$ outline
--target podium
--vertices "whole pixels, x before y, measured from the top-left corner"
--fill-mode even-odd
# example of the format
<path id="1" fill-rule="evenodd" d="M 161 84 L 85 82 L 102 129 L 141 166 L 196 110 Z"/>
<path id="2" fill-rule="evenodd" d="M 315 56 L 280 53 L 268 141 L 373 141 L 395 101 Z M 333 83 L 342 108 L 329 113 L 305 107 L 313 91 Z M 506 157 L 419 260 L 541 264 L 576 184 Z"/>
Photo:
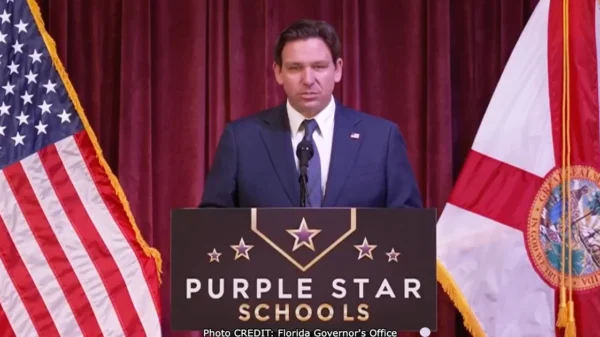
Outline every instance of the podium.
<path id="1" fill-rule="evenodd" d="M 229 336 L 234 329 L 256 329 L 253 336 L 291 336 L 288 332 L 323 330 L 366 332 L 356 336 L 390 336 L 389 331 L 419 331 L 424 328 L 433 331 L 437 331 L 436 228 L 436 209 L 304 208 L 217 209 L 177 209 L 172 211 L 171 238 L 171 311 L 172 330 L 203 331 L 205 336 Z"/>

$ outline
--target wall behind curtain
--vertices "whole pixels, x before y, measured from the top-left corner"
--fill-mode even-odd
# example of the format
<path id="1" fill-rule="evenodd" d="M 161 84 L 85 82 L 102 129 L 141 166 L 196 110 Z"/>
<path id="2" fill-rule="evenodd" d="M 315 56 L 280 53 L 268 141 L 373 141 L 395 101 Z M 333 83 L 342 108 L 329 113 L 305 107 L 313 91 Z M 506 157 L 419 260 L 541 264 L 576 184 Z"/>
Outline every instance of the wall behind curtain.
<path id="1" fill-rule="evenodd" d="M 217 143 L 226 122 L 282 102 L 285 96 L 274 80 L 272 69 L 272 49 L 277 34 L 293 20 L 301 18 L 324 19 L 335 26 L 342 41 L 345 66 L 342 82 L 334 94 L 348 106 L 396 121 L 403 132 L 426 205 L 441 211 L 471 144 L 502 70 L 537 0 L 429 0 L 409 1 L 387 0 L 308 0 L 300 1 L 258 0 L 162 0 L 140 1 L 110 0 L 38 0 L 47 26 L 103 149 L 106 159 L 119 177 L 141 229 L 149 243 L 161 251 L 165 262 L 162 292 L 165 336 L 193 336 L 198 334 L 169 332 L 169 214 L 171 207 L 196 207 L 202 194 L 203 182 Z M 433 336 L 467 336 L 452 304 L 439 289 L 439 332 Z"/>

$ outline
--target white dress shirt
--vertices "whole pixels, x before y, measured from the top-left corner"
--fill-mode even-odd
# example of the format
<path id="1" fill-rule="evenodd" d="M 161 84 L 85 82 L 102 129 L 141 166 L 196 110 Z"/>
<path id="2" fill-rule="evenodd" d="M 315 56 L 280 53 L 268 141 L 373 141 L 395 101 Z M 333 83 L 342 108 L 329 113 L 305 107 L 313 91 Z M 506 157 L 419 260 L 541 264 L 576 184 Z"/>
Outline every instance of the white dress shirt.
<path id="1" fill-rule="evenodd" d="M 318 128 L 313 135 L 313 139 L 318 151 L 321 165 L 321 181 L 323 195 L 325 191 L 329 170 L 331 153 L 333 140 L 335 105 L 335 101 L 332 95 L 330 103 L 319 113 L 314 118 L 318 124 Z M 290 124 L 292 146 L 295 155 L 297 146 L 304 136 L 304 130 L 301 123 L 306 119 L 303 115 L 293 108 L 288 101 L 287 104 L 287 111 Z M 297 169 L 299 166 L 299 159 L 294 155 Z"/>

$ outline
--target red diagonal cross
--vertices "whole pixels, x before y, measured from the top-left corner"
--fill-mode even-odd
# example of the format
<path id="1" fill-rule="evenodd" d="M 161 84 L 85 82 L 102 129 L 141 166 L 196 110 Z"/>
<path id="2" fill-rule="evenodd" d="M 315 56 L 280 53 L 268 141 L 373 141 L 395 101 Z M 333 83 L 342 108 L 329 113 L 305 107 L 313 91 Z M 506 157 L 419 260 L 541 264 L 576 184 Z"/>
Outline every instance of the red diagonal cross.
<path id="1" fill-rule="evenodd" d="M 500 223 L 522 231 L 526 240 L 527 225 L 530 209 L 535 198 L 545 179 L 529 172 L 472 150 L 469 155 L 449 199 L 449 203 Z M 595 26 L 596 1 L 571 1 L 570 10 L 570 111 L 571 165 L 585 165 L 600 170 L 600 144 L 598 116 L 597 65 Z M 562 1 L 551 0 L 548 32 L 548 58 L 549 88 L 553 143 L 556 167 L 550 171 L 561 168 L 562 158 L 562 70 L 563 48 Z M 600 333 L 600 292 L 591 289 L 592 293 L 573 291 L 578 337 L 597 337 Z M 564 329 L 557 329 L 556 335 L 563 337 Z M 559 303 L 559 294 L 557 290 L 555 301 L 557 308 Z"/>
<path id="2" fill-rule="evenodd" d="M 450 197 L 449 202 L 457 206 L 511 227 L 524 231 L 532 202 L 542 184 L 544 179 L 514 166 L 497 160 L 472 150 L 469 155 L 461 172 L 462 179 L 457 182 Z"/>

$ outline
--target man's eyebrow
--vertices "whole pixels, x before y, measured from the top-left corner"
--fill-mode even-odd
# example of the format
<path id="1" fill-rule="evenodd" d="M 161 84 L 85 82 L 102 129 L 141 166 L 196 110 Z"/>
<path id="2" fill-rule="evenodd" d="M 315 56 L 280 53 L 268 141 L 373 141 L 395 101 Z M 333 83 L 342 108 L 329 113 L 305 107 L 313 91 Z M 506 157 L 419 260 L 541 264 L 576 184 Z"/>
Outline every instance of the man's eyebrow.
<path id="1" fill-rule="evenodd" d="M 299 66 L 305 65 L 305 64 L 305 63 L 294 61 L 292 62 L 284 62 L 283 66 L 290 66 L 301 65 Z M 307 63 L 306 64 L 312 65 L 319 65 L 326 64 L 329 62 L 325 60 L 317 60 L 319 61 L 315 61 Z"/>

